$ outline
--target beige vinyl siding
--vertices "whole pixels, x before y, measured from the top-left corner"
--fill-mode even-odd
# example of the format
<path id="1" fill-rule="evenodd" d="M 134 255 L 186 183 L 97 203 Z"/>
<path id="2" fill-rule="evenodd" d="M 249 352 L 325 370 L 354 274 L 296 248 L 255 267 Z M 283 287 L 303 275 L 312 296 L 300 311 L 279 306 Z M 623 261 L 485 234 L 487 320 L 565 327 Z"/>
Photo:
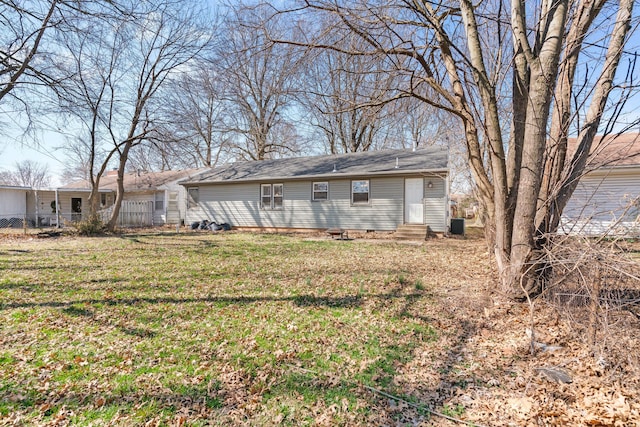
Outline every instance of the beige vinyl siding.
<path id="1" fill-rule="evenodd" d="M 47 226 L 52 223 L 52 218 L 55 218 L 56 213 L 52 212 L 51 206 L 51 202 L 55 201 L 55 192 L 48 190 L 41 190 L 37 192 L 38 215 L 40 225 Z"/>
<path id="2" fill-rule="evenodd" d="M 88 214 L 89 210 L 89 200 L 88 202 L 89 193 L 82 193 L 66 192 L 60 191 L 58 194 L 58 203 L 59 201 L 58 209 L 60 213 L 62 218 L 67 221 L 71 221 L 78 216 L 73 216 L 72 209 L 72 198 L 81 198 L 81 207 L 82 211 L 80 217 L 83 218 Z M 50 205 L 48 210 L 50 211 Z M 55 194 L 54 199 L 55 201 Z"/>
<path id="3" fill-rule="evenodd" d="M 447 232 L 447 210 L 448 208 L 447 183 L 446 179 L 439 177 L 427 177 L 424 181 L 424 223 L 428 226 L 435 232 Z M 430 181 L 433 185 L 430 189 L 428 186 Z"/>
<path id="4" fill-rule="evenodd" d="M 284 181 L 284 208 L 275 210 L 260 208 L 260 184 L 271 184 L 280 182 L 261 182 L 199 185 L 200 206 L 187 210 L 186 223 L 207 219 L 221 223 L 226 222 L 236 227 L 293 228 L 321 229 L 335 227 L 358 230 L 394 231 L 404 220 L 403 205 L 404 177 L 385 177 L 383 178 L 370 178 L 370 200 L 368 204 L 354 206 L 351 202 L 351 179 L 329 180 L 329 201 L 312 201 L 312 181 Z M 437 177 L 434 181 L 434 189 L 440 197 L 427 202 L 425 216 L 434 223 L 428 223 L 434 231 L 445 231 L 446 200 L 443 196 L 444 181 Z M 441 184 L 441 188 L 435 188 L 436 183 Z M 431 212 L 432 208 L 438 212 Z"/>
<path id="5" fill-rule="evenodd" d="M 563 213 L 561 230 L 569 233 L 594 234 L 609 233 L 619 235 L 633 234 L 637 236 L 640 231 L 640 206 L 631 203 L 640 197 L 640 175 L 638 170 L 634 171 L 612 170 L 609 174 L 593 173 L 582 178 Z"/>

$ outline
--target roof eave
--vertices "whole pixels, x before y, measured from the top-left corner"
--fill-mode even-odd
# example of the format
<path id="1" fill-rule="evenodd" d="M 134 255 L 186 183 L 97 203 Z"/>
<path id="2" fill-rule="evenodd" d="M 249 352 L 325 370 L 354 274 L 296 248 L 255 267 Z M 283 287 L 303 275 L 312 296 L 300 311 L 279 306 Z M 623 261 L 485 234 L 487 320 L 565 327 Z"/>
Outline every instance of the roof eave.
<path id="1" fill-rule="evenodd" d="M 221 184 L 242 183 L 253 182 L 276 181 L 298 181 L 322 179 L 346 179 L 358 177 L 396 176 L 427 174 L 433 175 L 445 173 L 449 174 L 449 168 L 438 168 L 434 169 L 395 170 L 371 173 L 350 173 L 332 172 L 324 174 L 320 174 L 300 176 L 282 176 L 262 177 L 256 178 L 252 177 L 226 180 L 211 180 L 189 181 L 182 181 L 178 183 L 183 186 L 190 186 L 204 184 Z"/>

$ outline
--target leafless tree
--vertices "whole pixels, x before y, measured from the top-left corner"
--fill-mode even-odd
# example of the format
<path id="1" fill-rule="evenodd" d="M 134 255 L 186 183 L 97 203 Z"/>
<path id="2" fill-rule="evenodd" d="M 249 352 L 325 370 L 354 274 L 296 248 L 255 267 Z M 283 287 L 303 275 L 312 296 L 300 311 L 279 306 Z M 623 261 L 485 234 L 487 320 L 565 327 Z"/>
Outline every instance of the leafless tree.
<path id="1" fill-rule="evenodd" d="M 155 112 L 150 109 L 152 99 L 171 74 L 181 67 L 186 67 L 207 43 L 209 37 L 198 24 L 197 11 L 187 1 L 166 1 L 151 4 L 132 2 L 128 13 L 121 15 L 119 19 L 89 21 L 81 31 L 63 35 L 66 54 L 60 58 L 60 68 L 71 67 L 74 76 L 67 81 L 60 99 L 66 113 L 80 124 L 87 142 L 89 169 L 93 195 L 98 194 L 100 178 L 111 163 L 117 164 L 118 176 L 118 187 L 113 211 L 107 227 L 113 230 L 116 225 L 124 192 L 123 179 L 131 150 L 148 136 L 154 128 L 153 120 Z M 97 197 L 92 196 L 91 213 L 97 208 Z"/>
<path id="2" fill-rule="evenodd" d="M 155 134 L 145 144 L 145 148 L 148 153 L 149 165 L 156 164 L 156 169 L 185 168 L 215 166 L 223 153 L 225 135 L 222 117 L 226 107 L 222 100 L 222 89 L 217 76 L 217 70 L 213 68 L 211 62 L 200 61 L 188 70 L 176 76 L 164 87 L 163 94 L 156 99 L 161 116 Z"/>
<path id="3" fill-rule="evenodd" d="M 18 2 L 13 0 L 0 1 L 0 102 L 19 85 L 26 84 L 51 84 L 51 79 L 42 68 L 42 62 L 38 63 L 41 45 L 45 32 L 58 25 L 60 16 L 58 9 L 61 5 L 59 0 Z"/>
<path id="4" fill-rule="evenodd" d="M 305 83 L 301 90 L 303 103 L 311 118 L 312 125 L 318 129 L 330 153 L 334 154 L 339 153 L 366 151 L 385 144 L 384 131 L 394 120 L 388 102 L 389 97 L 388 92 L 392 91 L 394 75 L 387 73 L 381 73 L 378 60 L 367 56 L 352 56 L 330 50 L 326 50 L 307 57 Z"/>
<path id="5" fill-rule="evenodd" d="M 356 56 L 369 55 L 391 63 L 408 77 L 401 91 L 456 116 L 464 128 L 468 164 L 486 215 L 487 237 L 494 251 L 504 287 L 514 298 L 537 294 L 543 289 L 546 272 L 543 247 L 547 233 L 555 231 L 559 217 L 584 169 L 595 135 L 602 127 L 607 105 L 623 100 L 625 92 L 619 89 L 632 83 L 632 73 L 616 73 L 630 33 L 633 1 L 571 0 L 526 2 L 522 0 L 481 2 L 417 1 L 410 0 L 382 2 L 305 0 L 296 2 L 288 14 L 319 13 L 324 22 L 331 21 L 334 29 L 308 27 L 306 40 L 283 40 L 289 44 L 333 50 Z M 360 38 L 366 48 L 354 48 L 354 44 L 339 44 L 328 36 L 335 31 L 349 31 Z M 578 135 L 578 148 L 575 154 L 568 152 L 566 141 L 570 133 Z M 577 78 L 577 69 L 586 69 L 590 72 Z"/>
<path id="6" fill-rule="evenodd" d="M 259 160 L 281 156 L 295 151 L 296 140 L 288 139 L 292 136 L 290 122 L 287 117 L 297 82 L 297 72 L 301 54 L 298 50 L 288 46 L 271 42 L 267 34 L 279 30 L 280 23 L 272 21 L 265 26 L 265 9 L 262 5 L 251 7 L 239 5 L 233 8 L 227 18 L 218 52 L 212 60 L 212 66 L 218 71 L 216 78 L 220 82 L 224 104 L 224 128 L 230 148 L 235 156 L 248 160 Z"/>
<path id="7" fill-rule="evenodd" d="M 23 186 L 38 189 L 50 186 L 51 177 L 47 166 L 31 160 L 25 160 L 16 163 L 13 171 L 6 171 L 0 172 L 0 182 L 8 185 Z"/>

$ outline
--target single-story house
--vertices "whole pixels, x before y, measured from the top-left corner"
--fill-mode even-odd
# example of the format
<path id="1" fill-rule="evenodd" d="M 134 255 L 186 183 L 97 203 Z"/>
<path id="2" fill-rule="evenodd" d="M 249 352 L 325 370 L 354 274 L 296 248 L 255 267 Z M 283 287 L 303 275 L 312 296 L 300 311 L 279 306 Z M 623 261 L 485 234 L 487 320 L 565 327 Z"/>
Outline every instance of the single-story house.
<path id="1" fill-rule="evenodd" d="M 594 142 L 587 168 L 587 173 L 581 178 L 577 187 L 563 213 L 560 231 L 571 234 L 598 235 L 606 234 L 618 236 L 640 237 L 640 134 L 623 134 L 597 138 Z"/>
<path id="2" fill-rule="evenodd" d="M 28 218 L 28 198 L 31 188 L 19 186 L 0 185 L 0 228 L 6 228 L 10 227 L 19 228 L 23 227 L 24 220 Z"/>
<path id="3" fill-rule="evenodd" d="M 187 179 L 204 169 L 190 169 L 188 170 L 174 170 L 158 172 L 139 171 L 125 174 L 123 179 L 124 189 L 124 195 L 119 217 L 119 226 L 144 226 L 170 224 L 178 224 L 184 221 L 186 195 L 182 194 L 185 190 L 182 186 L 178 185 L 178 181 Z M 89 180 L 84 180 L 71 183 L 59 188 L 60 194 L 75 194 L 75 205 L 74 198 L 66 198 L 61 201 L 61 210 L 67 205 L 63 203 L 69 199 L 68 207 L 73 211 L 86 212 L 88 203 L 91 186 Z M 101 215 L 105 221 L 110 218 L 117 189 L 117 171 L 109 171 L 100 179 Z"/>
<path id="4" fill-rule="evenodd" d="M 402 150 L 389 150 L 233 163 L 210 169 L 180 183 L 186 188 L 187 202 L 186 223 L 204 220 L 227 223 L 236 228 L 265 229 L 324 229 L 333 228 L 368 231 L 394 231 L 404 224 L 427 225 L 433 232 L 447 232 L 449 220 L 449 183 L 448 150 L 440 148 L 426 148 L 414 151 Z"/>

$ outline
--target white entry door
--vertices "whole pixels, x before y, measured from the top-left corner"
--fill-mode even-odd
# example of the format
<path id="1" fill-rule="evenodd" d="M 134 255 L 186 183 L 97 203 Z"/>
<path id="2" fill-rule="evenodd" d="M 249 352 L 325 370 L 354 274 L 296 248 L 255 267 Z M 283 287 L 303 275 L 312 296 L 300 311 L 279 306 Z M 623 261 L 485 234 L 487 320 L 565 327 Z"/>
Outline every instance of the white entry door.
<path id="1" fill-rule="evenodd" d="M 410 224 L 424 224 L 424 206 L 423 202 L 424 192 L 423 184 L 424 182 L 423 178 L 407 178 L 405 181 L 405 223 Z"/>

